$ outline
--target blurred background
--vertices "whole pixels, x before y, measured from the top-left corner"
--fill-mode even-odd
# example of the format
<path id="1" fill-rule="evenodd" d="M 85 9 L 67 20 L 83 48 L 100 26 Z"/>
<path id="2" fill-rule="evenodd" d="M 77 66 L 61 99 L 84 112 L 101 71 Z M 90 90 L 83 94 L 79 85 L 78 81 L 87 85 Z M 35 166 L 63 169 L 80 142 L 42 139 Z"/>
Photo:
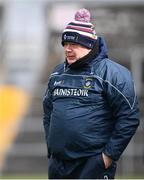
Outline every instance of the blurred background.
<path id="1" fill-rule="evenodd" d="M 132 72 L 135 83 L 140 105 L 141 115 L 141 123 L 138 130 L 119 161 L 117 173 L 117 178 L 144 178 L 144 133 L 143 129 L 144 125 L 144 47 L 144 0 L 122 0 L 118 1 L 110 0 L 72 0 L 74 1 L 66 0 L 0 0 L 0 178 L 12 178 L 17 177 L 32 178 L 47 178 L 47 152 L 44 137 L 42 118 L 42 100 L 47 84 L 47 80 L 55 65 L 65 60 L 64 59 L 63 50 L 61 46 L 61 34 L 66 25 L 72 20 L 76 11 L 80 8 L 85 8 L 89 9 L 92 15 L 92 23 L 96 26 L 96 31 L 99 36 L 105 36 L 109 51 L 109 58 L 127 67 Z"/>

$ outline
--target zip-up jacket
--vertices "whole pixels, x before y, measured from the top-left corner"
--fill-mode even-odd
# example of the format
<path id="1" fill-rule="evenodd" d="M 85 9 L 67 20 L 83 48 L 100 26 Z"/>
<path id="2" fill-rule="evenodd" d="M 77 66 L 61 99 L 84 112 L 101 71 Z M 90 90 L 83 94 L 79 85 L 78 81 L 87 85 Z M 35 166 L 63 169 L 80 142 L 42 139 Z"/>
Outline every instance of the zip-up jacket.
<path id="1" fill-rule="evenodd" d="M 43 100 L 44 117 L 43 118 L 44 127 L 48 148 L 49 156 L 52 154 L 58 156 L 63 159 L 70 160 L 95 155 L 102 152 L 113 159 L 115 161 L 117 161 L 127 146 L 136 131 L 139 124 L 139 111 L 137 98 L 131 74 L 128 69 L 115 62 L 108 59 L 106 43 L 102 37 L 99 37 L 97 42 L 99 47 L 92 49 L 90 53 L 76 62 L 70 65 L 63 63 L 57 66 L 49 78 L 48 87 Z"/>

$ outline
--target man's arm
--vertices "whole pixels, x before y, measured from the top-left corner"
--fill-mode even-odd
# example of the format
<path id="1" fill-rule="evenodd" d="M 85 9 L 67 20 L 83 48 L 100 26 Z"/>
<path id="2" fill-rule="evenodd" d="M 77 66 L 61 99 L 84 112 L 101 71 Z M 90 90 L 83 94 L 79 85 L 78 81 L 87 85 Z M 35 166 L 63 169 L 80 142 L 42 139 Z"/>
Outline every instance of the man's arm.
<path id="1" fill-rule="evenodd" d="M 47 145 L 48 153 L 48 158 L 49 158 L 51 154 L 50 155 L 50 151 L 48 147 L 48 142 L 49 130 L 50 120 L 52 108 L 51 95 L 50 90 L 49 92 L 49 87 L 46 91 L 43 101 L 43 113 L 44 111 L 43 116 L 43 121 L 45 136 L 46 141 Z"/>
<path id="2" fill-rule="evenodd" d="M 107 85 L 106 84 L 107 89 L 106 94 L 107 92 L 107 98 L 110 106 L 112 110 L 115 123 L 115 126 L 111 137 L 107 143 L 103 152 L 106 156 L 116 161 L 117 161 L 127 146 L 134 134 L 139 124 L 139 112 L 138 103 L 134 87 L 133 81 L 131 77 L 130 73 L 127 73 L 125 77 L 125 78 L 119 80 L 119 76 L 121 77 L 120 73 L 118 75 L 113 82 L 117 82 L 115 84 L 108 81 L 106 81 Z"/>

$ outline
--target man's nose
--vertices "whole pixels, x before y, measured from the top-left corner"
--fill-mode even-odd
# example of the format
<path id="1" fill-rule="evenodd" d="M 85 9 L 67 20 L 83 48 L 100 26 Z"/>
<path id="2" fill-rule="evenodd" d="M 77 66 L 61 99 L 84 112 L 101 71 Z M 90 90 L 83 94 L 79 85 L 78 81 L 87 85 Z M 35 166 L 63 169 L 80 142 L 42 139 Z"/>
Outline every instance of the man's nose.
<path id="1" fill-rule="evenodd" d="M 66 45 L 65 50 L 68 52 L 72 51 L 71 46 L 70 45 Z"/>

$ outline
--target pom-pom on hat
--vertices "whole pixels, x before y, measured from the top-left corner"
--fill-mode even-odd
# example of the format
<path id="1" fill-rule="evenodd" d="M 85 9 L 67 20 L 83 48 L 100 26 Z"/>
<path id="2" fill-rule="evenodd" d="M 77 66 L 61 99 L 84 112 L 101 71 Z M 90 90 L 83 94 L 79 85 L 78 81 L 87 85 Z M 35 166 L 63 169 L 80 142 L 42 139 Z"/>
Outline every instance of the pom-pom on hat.
<path id="1" fill-rule="evenodd" d="M 70 22 L 66 27 L 63 32 L 62 37 L 62 44 L 64 47 L 64 43 L 67 42 L 72 42 L 77 43 L 81 45 L 90 49 L 92 49 L 97 39 L 97 37 L 96 33 L 94 29 L 94 26 L 90 21 L 91 16 L 89 11 L 88 10 L 83 8 L 84 9 L 81 9 L 76 12 L 74 21 Z"/>

